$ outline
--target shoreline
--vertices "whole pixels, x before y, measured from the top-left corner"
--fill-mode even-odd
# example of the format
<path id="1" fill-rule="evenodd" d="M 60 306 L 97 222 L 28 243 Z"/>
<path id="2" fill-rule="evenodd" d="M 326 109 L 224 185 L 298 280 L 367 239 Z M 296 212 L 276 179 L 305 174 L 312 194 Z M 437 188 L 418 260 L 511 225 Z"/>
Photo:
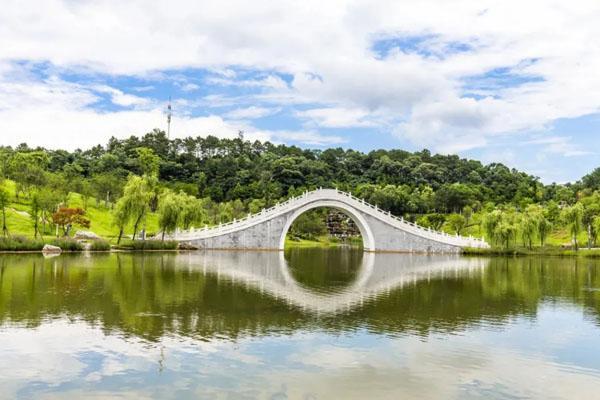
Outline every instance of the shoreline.
<path id="1" fill-rule="evenodd" d="M 535 248 L 530 250 L 526 248 L 512 248 L 508 249 L 496 248 L 487 249 L 467 248 L 462 249 L 460 254 L 466 256 L 484 256 L 495 257 L 500 256 L 504 257 L 509 256 L 517 257 L 534 256 L 559 257 L 575 257 L 596 258 L 600 258 L 600 248 L 579 248 L 578 250 L 570 249 L 565 249 L 557 247 L 549 247 L 547 248 Z"/>

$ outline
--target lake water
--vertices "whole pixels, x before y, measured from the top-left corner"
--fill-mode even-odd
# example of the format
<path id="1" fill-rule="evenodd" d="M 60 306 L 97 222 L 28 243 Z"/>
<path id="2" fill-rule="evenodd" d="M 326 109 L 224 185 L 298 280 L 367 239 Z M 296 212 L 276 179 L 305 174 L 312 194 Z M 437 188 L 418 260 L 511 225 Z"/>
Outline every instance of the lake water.
<path id="1" fill-rule="evenodd" d="M 64 255 L 46 259 L 40 255 L 0 256 L 0 398 L 46 398 L 276 399 L 592 399 L 600 397 L 600 261 L 556 258 L 467 258 L 456 256 L 369 254 L 351 250 L 297 250 L 286 252 L 218 252 L 76 255 Z"/>

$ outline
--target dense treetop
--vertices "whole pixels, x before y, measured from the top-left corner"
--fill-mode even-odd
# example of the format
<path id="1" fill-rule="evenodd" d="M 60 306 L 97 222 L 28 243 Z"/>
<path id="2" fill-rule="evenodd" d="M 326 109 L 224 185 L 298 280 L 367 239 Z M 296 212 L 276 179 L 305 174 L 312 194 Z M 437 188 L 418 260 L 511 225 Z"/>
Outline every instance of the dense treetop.
<path id="1" fill-rule="evenodd" d="M 424 226 L 461 234 L 483 234 L 494 244 L 508 247 L 518 239 L 530 249 L 536 240 L 543 246 L 552 229 L 560 231 L 577 247 L 579 234 L 585 230 L 589 247 L 595 246 L 600 228 L 600 167 L 574 184 L 542 184 L 538 178 L 497 163 L 487 165 L 453 155 L 432 155 L 429 151 L 375 150 L 368 153 L 339 148 L 316 150 L 241 139 L 221 139 L 211 136 L 169 140 L 163 131 L 155 130 L 140 138 L 135 136 L 122 140 L 112 138 L 106 146 L 99 145 L 87 150 L 66 151 L 31 148 L 24 143 L 16 148 L 0 147 L 0 209 L 2 213 L 3 236 L 7 236 L 6 213 L 11 206 L 11 196 L 1 184 L 4 177 L 14 181 L 14 201 L 29 205 L 29 214 L 34 224 L 34 236 L 47 234 L 54 226 L 61 226 L 67 236 L 72 222 L 63 223 L 57 210 L 64 210 L 71 215 L 83 215 L 83 210 L 68 208 L 71 193 L 78 192 L 86 210 L 89 197 L 111 211 L 117 242 L 125 235 L 145 235 L 148 216 L 158 214 L 158 226 L 162 233 L 231 221 L 256 212 L 286 198 L 320 187 L 335 187 L 347 191 L 397 215 L 401 215 Z M 301 220 L 315 235 L 323 231 L 325 214 L 316 212 Z"/>
<path id="2" fill-rule="evenodd" d="M 456 155 L 433 155 L 427 150 L 412 153 L 404 150 L 374 150 L 368 153 L 339 148 L 316 150 L 256 141 L 252 142 L 235 139 L 221 139 L 211 136 L 169 140 L 163 131 L 155 130 L 140 138 L 135 136 L 122 140 L 112 138 L 106 146 L 99 145 L 84 151 L 33 149 L 24 144 L 14 148 L 1 148 L 0 165 L 7 176 L 28 172 L 25 164 L 33 162 L 39 167 L 74 178 L 78 176 L 100 180 L 107 174 L 124 180 L 131 173 L 142 175 L 150 162 L 155 162 L 160 181 L 175 189 L 200 197 L 208 197 L 217 202 L 239 199 L 244 200 L 262 198 L 268 203 L 296 193 L 301 190 L 319 187 L 337 187 L 370 197 L 379 189 L 394 190 L 396 197 L 406 197 L 397 212 L 453 211 L 473 202 L 513 203 L 522 206 L 551 199 L 572 201 L 576 192 L 571 185 L 543 185 L 538 178 L 497 163 L 485 165 L 478 161 L 460 158 Z M 580 186 L 597 187 L 600 183 L 600 171 L 584 177 Z"/>

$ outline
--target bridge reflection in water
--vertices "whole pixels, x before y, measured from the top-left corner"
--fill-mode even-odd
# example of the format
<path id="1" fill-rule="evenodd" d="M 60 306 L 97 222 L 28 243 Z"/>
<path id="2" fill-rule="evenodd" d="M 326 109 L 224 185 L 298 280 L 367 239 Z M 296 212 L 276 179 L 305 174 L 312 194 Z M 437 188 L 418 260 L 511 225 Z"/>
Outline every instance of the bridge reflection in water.
<path id="1" fill-rule="evenodd" d="M 481 274 L 482 269 L 489 263 L 489 259 L 477 258 L 467 258 L 454 255 L 405 255 L 378 253 L 361 253 L 362 259 L 359 263 L 355 278 L 349 285 L 340 290 L 326 291 L 312 289 L 297 281 L 290 270 L 289 262 L 282 252 L 209 252 L 199 253 L 189 253 L 184 258 L 189 269 L 201 268 L 204 273 L 214 274 L 221 279 L 225 278 L 235 283 L 243 284 L 248 288 L 253 288 L 276 299 L 283 300 L 289 305 L 300 308 L 304 311 L 319 314 L 332 314 L 351 311 L 355 307 L 363 305 L 365 301 L 407 286 L 414 286 L 420 281 L 469 274 Z"/>
<path id="2" fill-rule="evenodd" d="M 590 319 L 600 324 L 600 290 L 600 270 L 598 261 L 554 258 L 466 258 L 450 255 L 375 254 L 349 251 L 302 251 L 295 252 L 259 252 L 213 251 L 182 253 L 109 254 L 103 255 L 64 255 L 50 260 L 37 255 L 0 256 L 0 324 L 16 324 L 31 327 L 40 326 L 51 320 L 85 321 L 108 332 L 120 332 L 154 341 L 172 335 L 210 340 L 217 337 L 235 338 L 267 335 L 274 332 L 288 332 L 324 329 L 339 332 L 362 329 L 387 335 L 400 335 L 409 332 L 424 336 L 432 332 L 458 332 L 476 325 L 505 325 L 515 317 L 535 318 L 541 305 L 556 301 L 581 307 Z"/>

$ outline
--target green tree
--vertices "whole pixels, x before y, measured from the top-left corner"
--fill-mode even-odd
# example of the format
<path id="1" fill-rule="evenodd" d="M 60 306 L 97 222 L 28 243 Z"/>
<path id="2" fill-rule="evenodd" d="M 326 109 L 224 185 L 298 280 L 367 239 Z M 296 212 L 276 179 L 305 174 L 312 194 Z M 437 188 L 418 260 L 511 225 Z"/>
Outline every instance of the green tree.
<path id="1" fill-rule="evenodd" d="M 245 214 L 245 208 L 243 202 L 239 199 L 237 199 L 233 201 L 231 205 L 232 209 L 232 214 L 233 218 L 238 219 L 242 218 Z"/>
<path id="2" fill-rule="evenodd" d="M 520 227 L 521 235 L 523 242 L 524 246 L 527 246 L 531 250 L 533 246 L 533 241 L 538 231 L 541 211 L 534 205 L 529 205 L 524 213 L 522 213 L 520 221 Z"/>
<path id="3" fill-rule="evenodd" d="M 580 232 L 582 228 L 583 205 L 581 203 L 577 203 L 572 206 L 565 206 L 561 212 L 561 219 L 568 227 L 569 232 L 571 236 L 575 249 L 578 250 L 578 242 L 577 237 Z"/>
<path id="4" fill-rule="evenodd" d="M 105 207 L 109 208 L 109 204 L 116 200 L 121 194 L 123 187 L 122 180 L 117 175 L 109 173 L 101 173 L 93 176 L 90 181 L 91 189 L 92 192 L 96 198 L 96 202 L 103 200 Z"/>
<path id="5" fill-rule="evenodd" d="M 88 203 L 89 199 L 93 194 L 92 188 L 90 183 L 88 180 L 84 180 L 81 182 L 80 189 L 80 194 L 82 199 L 83 207 L 86 211 L 88 207 Z"/>
<path id="6" fill-rule="evenodd" d="M 6 189 L 3 184 L 0 183 L 0 209 L 2 213 L 2 232 L 4 237 L 8 236 L 9 232 L 7 227 L 6 216 L 6 209 L 9 203 L 10 198 L 9 193 Z"/>
<path id="7" fill-rule="evenodd" d="M 132 174 L 128 179 L 124 189 L 124 193 L 121 199 L 117 202 L 117 206 L 114 215 L 114 222 L 119 228 L 119 237 L 118 242 L 119 244 L 126 226 L 131 220 L 133 223 L 133 233 L 132 238 L 135 240 L 139 227 L 144 221 L 149 210 L 149 202 L 152 194 L 149 189 L 147 179 Z"/>
<path id="8" fill-rule="evenodd" d="M 123 235 L 126 227 L 131 220 L 130 199 L 127 197 L 121 197 L 117 202 L 113 212 L 113 222 L 115 226 L 119 229 L 117 244 L 120 244 Z"/>
<path id="9" fill-rule="evenodd" d="M 322 209 L 317 209 L 308 211 L 302 214 L 295 220 L 290 228 L 289 233 L 292 237 L 296 237 L 310 240 L 314 240 L 320 236 L 327 234 L 327 227 L 325 214 Z"/>
<path id="10" fill-rule="evenodd" d="M 539 220 L 538 223 L 538 236 L 540 240 L 540 244 L 542 247 L 545 245 L 546 239 L 550 233 L 552 228 L 552 224 L 548 218 L 547 219 L 545 215 L 541 215 Z"/>
<path id="11" fill-rule="evenodd" d="M 265 208 L 265 203 L 264 199 L 260 198 L 261 199 L 253 199 L 249 202 L 248 207 L 250 213 L 254 214 L 259 212 L 263 209 Z"/>
<path id="12" fill-rule="evenodd" d="M 190 195 L 180 194 L 182 205 L 182 211 L 181 222 L 183 229 L 188 229 L 194 224 L 202 224 L 206 219 L 206 212 L 202 201 Z"/>
<path id="13" fill-rule="evenodd" d="M 124 189 L 124 196 L 127 197 L 130 204 L 128 209 L 131 213 L 133 224 L 133 231 L 132 238 L 135 240 L 139 228 L 145 221 L 145 219 L 149 210 L 149 202 L 152 196 L 147 179 L 136 176 L 131 176 L 128 181 Z"/>
<path id="14" fill-rule="evenodd" d="M 143 175 L 154 176 L 158 176 L 161 158 L 156 155 L 152 149 L 144 147 L 140 147 L 136 149 L 137 159 L 138 165 L 140 170 Z"/>
<path id="15" fill-rule="evenodd" d="M 593 225 L 596 232 L 600 232 L 600 216 L 596 216 L 593 221 Z"/>
<path id="16" fill-rule="evenodd" d="M 516 221 L 513 214 L 508 212 L 504 212 L 501 214 L 501 218 L 496 228 L 495 233 L 496 238 L 499 242 L 504 244 L 505 249 L 508 249 L 510 246 L 510 241 L 515 237 L 517 230 L 517 226 Z"/>
<path id="17" fill-rule="evenodd" d="M 501 210 L 496 209 L 485 214 L 482 219 L 482 228 L 485 233 L 485 235 L 490 242 L 495 243 L 496 239 L 496 231 L 501 219 L 502 215 Z"/>
<path id="18" fill-rule="evenodd" d="M 435 205 L 438 210 L 449 211 L 454 211 L 456 212 L 462 210 L 467 205 L 471 203 L 476 197 L 475 191 L 468 185 L 460 183 L 445 184 L 435 193 Z"/>
<path id="19" fill-rule="evenodd" d="M 446 215 L 439 213 L 434 213 L 423 216 L 418 219 L 417 224 L 421 226 L 431 228 L 434 230 L 439 231 L 442 227 L 446 220 Z"/>
<path id="20" fill-rule="evenodd" d="M 494 244 L 501 244 L 506 249 L 509 249 L 511 240 L 516 236 L 517 228 L 516 213 L 511 209 L 496 209 L 485 215 L 482 220 L 482 226 L 487 238 Z"/>
<path id="21" fill-rule="evenodd" d="M 159 218 L 159 226 L 162 232 L 161 239 L 163 242 L 166 233 L 170 233 L 176 230 L 179 225 L 182 215 L 183 208 L 181 198 L 170 191 L 166 191 L 162 196 L 158 210 Z"/>
<path id="22" fill-rule="evenodd" d="M 12 158 L 9 164 L 9 177 L 15 181 L 16 185 L 16 191 L 15 193 L 18 199 L 19 193 L 28 194 L 32 187 L 39 188 L 45 184 L 46 180 L 46 176 L 45 171 L 49 163 L 49 157 L 45 151 L 36 151 L 34 152 L 17 152 Z"/>
<path id="23" fill-rule="evenodd" d="M 587 231 L 588 243 L 588 248 L 592 248 L 595 244 L 597 239 L 598 233 L 594 226 L 593 222 L 596 216 L 600 216 L 600 194 L 597 192 L 595 192 L 589 196 L 583 197 L 580 201 L 583 207 L 582 222 Z"/>
<path id="24" fill-rule="evenodd" d="M 457 214 L 452 214 L 447 217 L 447 218 L 446 222 L 451 230 L 455 232 L 456 234 L 460 235 L 463 230 L 467 225 L 467 221 L 465 217 L 463 215 Z"/>
<path id="25" fill-rule="evenodd" d="M 37 196 L 41 213 L 42 231 L 41 229 L 42 237 L 46 232 L 46 224 L 51 221 L 51 217 L 53 213 L 57 210 L 62 201 L 62 194 L 55 191 L 49 188 L 44 188 L 44 190 L 37 192 Z"/>
<path id="26" fill-rule="evenodd" d="M 43 235 L 39 231 L 39 218 L 41 211 L 41 206 L 40 197 L 39 193 L 36 191 L 32 193 L 30 203 L 30 218 L 32 219 L 34 226 L 34 238 L 37 238 L 38 234 L 43 237 Z"/>

